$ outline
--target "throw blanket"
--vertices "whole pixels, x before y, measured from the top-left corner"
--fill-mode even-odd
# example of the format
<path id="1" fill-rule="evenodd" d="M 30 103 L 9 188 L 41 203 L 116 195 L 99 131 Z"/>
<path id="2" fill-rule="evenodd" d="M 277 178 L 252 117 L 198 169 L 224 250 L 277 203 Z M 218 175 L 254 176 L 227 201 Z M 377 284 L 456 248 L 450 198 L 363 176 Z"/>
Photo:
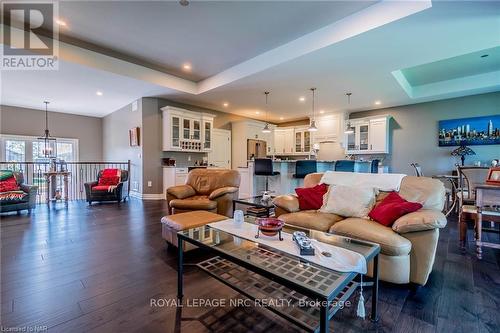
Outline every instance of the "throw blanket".
<path id="1" fill-rule="evenodd" d="M 2 192 L 0 194 L 0 201 L 18 201 L 24 199 L 27 195 L 27 193 L 26 193 L 21 190 L 16 190 L 18 191 L 14 191 Z"/>
<path id="2" fill-rule="evenodd" d="M 239 224 L 235 223 L 233 219 L 228 219 L 223 221 L 207 224 L 212 228 L 223 231 L 238 237 L 254 242 L 268 246 L 298 257 L 302 259 L 339 272 L 354 272 L 366 274 L 367 270 L 367 265 L 365 257 L 359 253 L 340 247 L 313 240 L 312 243 L 315 248 L 315 256 L 300 256 L 300 252 L 298 247 L 292 239 L 292 235 L 287 233 L 282 232 L 283 241 L 280 241 L 276 236 L 270 237 L 260 234 L 259 238 L 254 238 L 257 233 L 258 226 L 250 223 L 243 223 Z M 331 252 L 331 257 L 324 256 L 321 252 Z"/>
<path id="3" fill-rule="evenodd" d="M 110 192 L 114 191 L 117 187 L 121 180 L 121 170 L 119 169 L 104 169 L 102 172 L 97 185 L 92 188 L 95 190 L 99 190 L 101 191 L 106 190 Z"/>
<path id="4" fill-rule="evenodd" d="M 15 177 L 13 171 L 7 170 L 0 170 L 0 192 L 2 192 L 19 191 L 20 189 L 18 185 Z"/>
<path id="5" fill-rule="evenodd" d="M 326 171 L 321 178 L 321 183 L 324 183 L 328 185 L 340 185 L 354 187 L 366 187 L 375 188 L 386 192 L 395 191 L 399 192 L 402 179 L 407 175 L 403 174 L 381 174 L 361 173 L 330 171 Z"/>

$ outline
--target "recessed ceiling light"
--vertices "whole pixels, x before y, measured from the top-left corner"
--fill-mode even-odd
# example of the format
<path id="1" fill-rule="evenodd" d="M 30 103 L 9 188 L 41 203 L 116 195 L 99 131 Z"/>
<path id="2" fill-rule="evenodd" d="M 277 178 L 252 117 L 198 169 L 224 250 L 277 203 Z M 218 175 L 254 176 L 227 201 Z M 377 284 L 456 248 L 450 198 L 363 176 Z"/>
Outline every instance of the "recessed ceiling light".
<path id="1" fill-rule="evenodd" d="M 324 110 L 320 110 L 319 112 L 320 114 L 324 114 L 325 111 Z"/>
<path id="2" fill-rule="evenodd" d="M 485 55 L 481 55 L 481 58 L 485 58 L 489 56 L 488 54 L 483 54 Z"/>
<path id="3" fill-rule="evenodd" d="M 284 117 L 281 117 L 278 119 L 283 120 L 284 120 Z"/>
<path id="4" fill-rule="evenodd" d="M 229 105 L 229 103 L 228 102 L 224 102 L 223 105 L 224 107 L 228 107 Z"/>
<path id="5" fill-rule="evenodd" d="M 299 101 L 304 102 L 305 101 L 305 97 L 301 97 L 300 96 Z"/>
<path id="6" fill-rule="evenodd" d="M 183 64 L 183 69 L 188 71 L 191 70 L 192 67 L 191 66 L 189 63 L 185 63 L 187 64 Z"/>
<path id="7" fill-rule="evenodd" d="M 103 92 L 99 91 L 97 91 L 96 94 L 98 96 L 103 96 Z"/>
<path id="8" fill-rule="evenodd" d="M 254 112 L 258 115 L 260 114 L 260 111 L 258 111 Z"/>
<path id="9" fill-rule="evenodd" d="M 381 101 L 378 101 L 378 100 L 373 103 L 376 105 L 380 105 L 381 103 Z"/>
<path id="10" fill-rule="evenodd" d="M 59 19 L 55 19 L 57 20 L 55 21 L 58 25 L 63 26 L 67 26 L 67 23 L 64 21 Z"/>

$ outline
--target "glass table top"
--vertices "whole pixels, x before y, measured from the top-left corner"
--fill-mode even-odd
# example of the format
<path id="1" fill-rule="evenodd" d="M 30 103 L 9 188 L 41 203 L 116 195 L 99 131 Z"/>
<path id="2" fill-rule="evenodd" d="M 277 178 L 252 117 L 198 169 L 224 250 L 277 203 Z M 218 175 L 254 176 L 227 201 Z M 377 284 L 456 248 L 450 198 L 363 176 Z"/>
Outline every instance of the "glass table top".
<path id="1" fill-rule="evenodd" d="M 237 199 L 233 200 L 237 203 L 238 203 L 246 204 L 258 207 L 270 208 L 274 207 L 274 203 L 273 205 L 272 199 L 268 201 L 262 201 L 262 196 L 258 196 L 254 197 Z"/>
<path id="2" fill-rule="evenodd" d="M 338 272 L 326 267 L 308 261 L 306 257 L 296 256 L 259 243 L 235 236 L 229 233 L 211 228 L 207 225 L 178 232 L 179 238 L 194 244 L 209 247 L 215 251 L 244 262 L 307 289 L 316 294 L 326 297 L 330 297 L 340 290 L 358 274 Z M 357 252 L 363 255 L 368 262 L 381 251 L 378 244 L 362 241 L 318 231 L 304 229 L 286 225 L 283 229 L 284 232 L 291 233 L 298 230 L 303 231 L 312 239 L 325 243 L 337 246 Z M 245 223 L 255 223 L 256 219 L 247 216 Z"/>

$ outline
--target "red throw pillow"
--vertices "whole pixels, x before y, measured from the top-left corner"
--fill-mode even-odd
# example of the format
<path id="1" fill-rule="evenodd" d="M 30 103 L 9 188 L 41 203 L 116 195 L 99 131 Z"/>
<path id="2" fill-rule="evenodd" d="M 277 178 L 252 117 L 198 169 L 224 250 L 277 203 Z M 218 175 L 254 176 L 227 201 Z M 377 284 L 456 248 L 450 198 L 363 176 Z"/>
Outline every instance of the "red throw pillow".
<path id="1" fill-rule="evenodd" d="M 392 192 L 386 196 L 377 206 L 373 208 L 369 214 L 370 218 L 385 226 L 389 227 L 399 218 L 407 214 L 418 210 L 422 208 L 422 204 L 419 203 L 409 202 L 401 197 L 397 192 Z"/>
<path id="2" fill-rule="evenodd" d="M 16 191 L 20 189 L 17 183 L 15 176 L 12 176 L 2 181 L 0 181 L 0 192 L 3 192 Z"/>
<path id="3" fill-rule="evenodd" d="M 118 185 L 119 181 L 120 181 L 120 177 L 116 176 L 102 176 L 99 178 L 98 185 L 103 186 L 113 186 Z"/>
<path id="4" fill-rule="evenodd" d="M 296 188 L 295 191 L 298 197 L 300 210 L 316 210 L 320 209 L 323 204 L 323 196 L 327 191 L 329 187 L 325 184 L 320 184 L 310 188 Z"/>

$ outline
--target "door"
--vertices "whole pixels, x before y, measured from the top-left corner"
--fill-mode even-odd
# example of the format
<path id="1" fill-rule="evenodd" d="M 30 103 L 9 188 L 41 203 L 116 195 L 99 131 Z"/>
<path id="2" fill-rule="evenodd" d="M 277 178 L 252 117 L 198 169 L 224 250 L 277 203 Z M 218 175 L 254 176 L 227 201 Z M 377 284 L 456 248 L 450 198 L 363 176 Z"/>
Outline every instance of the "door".
<path id="1" fill-rule="evenodd" d="M 230 169 L 231 167 L 231 131 L 227 130 L 217 129 L 212 129 L 212 137 L 213 143 L 212 150 L 208 154 L 208 160 L 209 164 L 219 168 Z"/>
<path id="2" fill-rule="evenodd" d="M 377 152 L 386 152 L 387 142 L 387 125 L 386 119 L 374 119 L 370 121 L 369 137 L 370 141 L 370 150 Z"/>

